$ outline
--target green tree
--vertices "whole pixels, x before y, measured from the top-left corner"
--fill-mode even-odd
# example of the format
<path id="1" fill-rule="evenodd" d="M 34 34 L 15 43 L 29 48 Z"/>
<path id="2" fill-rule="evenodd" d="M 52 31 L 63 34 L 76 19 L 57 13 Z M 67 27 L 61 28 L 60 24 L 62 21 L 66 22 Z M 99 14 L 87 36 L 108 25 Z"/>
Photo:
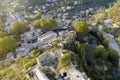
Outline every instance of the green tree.
<path id="1" fill-rule="evenodd" d="M 118 63 L 118 53 L 114 50 L 110 48 L 106 48 L 103 45 L 98 45 L 95 50 L 93 50 L 91 52 L 89 52 L 89 54 L 93 62 L 94 61 L 96 64 L 99 64 L 99 62 L 102 63 L 104 61 L 104 62 L 109 62 L 110 64 L 115 65 Z M 100 61 L 98 62 L 98 61 Z"/>
<path id="2" fill-rule="evenodd" d="M 39 12 L 37 13 L 33 16 L 34 21 L 36 19 L 39 19 L 41 15 Z"/>
<path id="3" fill-rule="evenodd" d="M 37 13 L 31 17 L 27 17 L 27 19 L 26 17 L 27 21 L 30 21 L 28 22 L 33 21 L 38 19 L 42 16 L 41 15 L 39 12 Z"/>
<path id="4" fill-rule="evenodd" d="M 76 59 L 78 60 L 77 64 L 79 65 L 77 66 L 82 72 L 83 70 L 83 69 L 85 66 L 85 45 L 82 43 L 78 41 L 77 44 L 72 43 L 69 48 L 66 48 L 74 52 L 75 54 L 76 56 L 77 54 L 77 58 Z"/>
<path id="5" fill-rule="evenodd" d="M 118 53 L 114 50 L 112 48 L 108 48 L 107 50 L 108 56 L 108 61 L 112 63 L 113 65 L 117 65 L 118 63 Z"/>
<path id="6" fill-rule="evenodd" d="M 120 35 L 117 39 L 116 37 L 117 42 L 120 44 Z"/>
<path id="7" fill-rule="evenodd" d="M 74 30 L 77 32 L 78 36 L 85 36 L 86 35 L 88 31 L 88 27 L 87 23 L 82 21 L 77 21 L 79 22 L 75 22 L 74 25 Z"/>
<path id="8" fill-rule="evenodd" d="M 83 44 L 82 44 L 79 42 L 78 42 L 75 50 L 78 55 L 78 56 L 81 60 L 82 65 L 86 64 L 85 63 L 84 54 L 84 49 L 85 49 Z"/>
<path id="9" fill-rule="evenodd" d="M 0 38 L 2 38 L 8 35 L 7 32 L 0 31 Z"/>
<path id="10" fill-rule="evenodd" d="M 105 59 L 109 56 L 108 55 L 107 51 L 103 45 L 98 45 L 97 48 L 97 53 L 96 57 L 100 57 L 101 59 Z"/>
<path id="11" fill-rule="evenodd" d="M 33 22 L 33 25 L 34 27 L 42 29 L 44 31 L 52 30 L 57 26 L 57 22 L 54 20 L 50 18 L 42 18 L 44 19 L 37 20 Z"/>
<path id="12" fill-rule="evenodd" d="M 19 35 L 25 32 L 27 28 L 26 26 L 27 26 L 25 22 L 18 22 L 14 21 L 16 22 L 12 22 L 11 27 L 12 25 L 11 31 L 11 35 L 12 33 L 15 37 L 19 37 Z"/>
<path id="13" fill-rule="evenodd" d="M 66 68 L 70 66 L 71 62 L 71 54 L 69 53 L 65 53 L 64 55 L 59 58 L 58 68 Z"/>
<path id="14" fill-rule="evenodd" d="M 39 28 L 40 26 L 40 20 L 36 20 L 33 22 L 33 26 L 36 28 Z"/>
<path id="15" fill-rule="evenodd" d="M 4 31 L 4 23 L 2 21 L 0 24 L 0 31 Z"/>
<path id="16" fill-rule="evenodd" d="M 69 21 L 67 22 L 68 26 L 71 26 L 73 24 L 71 23 L 73 22 Z"/>
<path id="17" fill-rule="evenodd" d="M 16 40 L 14 38 L 4 37 L 5 38 L 0 38 L 0 57 L 4 57 L 8 52 L 14 51 L 14 50 L 16 47 Z"/>

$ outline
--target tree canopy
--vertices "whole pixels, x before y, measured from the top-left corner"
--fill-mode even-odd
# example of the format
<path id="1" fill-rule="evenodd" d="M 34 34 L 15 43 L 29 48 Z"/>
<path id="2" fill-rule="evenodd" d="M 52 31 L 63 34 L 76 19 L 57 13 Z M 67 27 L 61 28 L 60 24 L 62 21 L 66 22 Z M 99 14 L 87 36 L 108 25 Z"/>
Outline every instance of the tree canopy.
<path id="1" fill-rule="evenodd" d="M 16 47 L 16 40 L 14 38 L 4 37 L 5 38 L 0 38 L 0 57 L 3 57 L 4 56 L 9 52 L 13 51 Z"/>
<path id="2" fill-rule="evenodd" d="M 36 20 L 33 22 L 33 26 L 36 28 L 40 28 L 40 20 Z"/>
<path id="3" fill-rule="evenodd" d="M 107 48 L 107 49 L 102 45 L 98 45 L 94 51 L 93 49 L 91 53 L 91 50 L 90 53 L 89 53 L 93 60 L 94 59 L 96 59 L 96 63 L 97 63 L 97 60 L 102 60 L 100 61 L 105 60 L 107 62 L 109 62 L 113 64 L 117 64 L 118 58 L 118 53 L 114 50 L 110 48 Z M 94 61 L 95 61 L 95 60 L 94 60 Z"/>
<path id="4" fill-rule="evenodd" d="M 13 35 L 19 35 L 25 32 L 27 28 L 26 25 L 26 23 L 24 22 L 18 22 L 14 21 L 16 22 L 12 22 L 11 27 L 12 25 L 11 32 Z"/>
<path id="5" fill-rule="evenodd" d="M 36 19 L 40 18 L 41 14 L 39 12 L 37 13 L 32 17 L 35 19 Z"/>
<path id="6" fill-rule="evenodd" d="M 30 17 L 25 18 L 29 21 L 33 21 L 40 18 L 41 17 L 41 13 L 37 12 L 39 13 L 37 13 L 31 17 Z"/>
<path id="7" fill-rule="evenodd" d="M 57 26 L 57 22 L 54 20 L 50 18 L 42 18 L 44 19 L 37 20 L 33 22 L 33 25 L 34 27 L 42 29 L 44 31 L 52 30 Z"/>
<path id="8" fill-rule="evenodd" d="M 0 24 L 0 31 L 3 31 L 4 29 L 4 23 L 2 21 Z"/>
<path id="9" fill-rule="evenodd" d="M 70 65 L 71 61 L 71 54 L 69 53 L 65 53 L 64 55 L 59 58 L 59 60 L 58 67 L 61 68 L 66 68 Z"/>
<path id="10" fill-rule="evenodd" d="M 8 35 L 7 32 L 0 31 L 0 38 L 3 38 Z"/>
<path id="11" fill-rule="evenodd" d="M 75 22 L 74 25 L 74 29 L 77 33 L 78 35 L 82 36 L 86 35 L 88 31 L 88 27 L 87 23 L 82 21 L 77 21 L 79 22 Z"/>
<path id="12" fill-rule="evenodd" d="M 116 39 L 119 44 L 120 44 L 120 36 Z"/>

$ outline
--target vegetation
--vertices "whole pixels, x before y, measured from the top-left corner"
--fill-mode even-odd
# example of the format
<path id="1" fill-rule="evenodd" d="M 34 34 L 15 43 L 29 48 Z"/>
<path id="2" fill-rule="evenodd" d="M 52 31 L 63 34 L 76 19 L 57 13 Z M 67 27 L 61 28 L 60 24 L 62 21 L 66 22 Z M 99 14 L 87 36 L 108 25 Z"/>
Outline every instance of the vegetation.
<path id="1" fill-rule="evenodd" d="M 27 0 L 33 5 L 40 4 L 44 4 L 45 2 L 45 0 Z"/>
<path id="2" fill-rule="evenodd" d="M 117 42 L 120 44 L 120 35 L 117 39 L 116 37 Z"/>
<path id="3" fill-rule="evenodd" d="M 95 9 L 91 11 L 86 11 L 82 16 L 83 19 L 76 14 L 78 11 L 82 11 L 82 9 L 86 9 L 92 5 L 91 9 L 95 3 L 96 7 L 99 6 L 98 3 L 105 5 L 107 3 L 105 2 L 114 1 L 112 0 L 95 0 L 91 2 L 93 0 L 64 0 L 58 1 L 53 4 L 49 3 L 49 0 L 38 0 L 28 0 L 30 3 L 24 8 L 15 8 L 15 11 L 19 12 L 22 10 L 27 10 L 27 7 L 31 6 L 37 8 L 37 4 L 42 6 L 45 3 L 47 3 L 46 8 L 45 13 L 43 10 L 43 14 L 47 13 L 51 15 L 54 15 L 52 11 L 58 12 L 56 13 L 58 14 L 69 13 L 69 15 L 65 18 L 67 19 L 65 22 L 68 20 L 67 24 L 68 26 L 72 26 L 72 20 L 74 20 L 80 18 L 80 20 L 74 23 L 73 27 L 72 28 L 68 30 L 68 31 L 72 29 L 73 28 L 75 32 L 76 31 L 77 35 L 77 39 L 73 40 L 73 42 L 69 44 L 71 36 L 71 35 L 67 33 L 65 34 L 61 37 L 52 42 L 52 46 L 47 47 L 44 51 L 54 52 L 55 53 L 59 53 L 59 49 L 63 50 L 63 53 L 58 60 L 57 69 L 68 69 L 71 64 L 71 63 L 75 65 L 76 65 L 77 69 L 84 72 L 90 77 L 94 80 L 112 80 L 111 75 L 111 70 L 114 66 L 118 66 L 118 53 L 114 50 L 110 48 L 109 49 L 108 41 L 109 43 L 109 38 L 97 30 L 100 25 L 105 25 L 103 20 L 106 20 L 107 16 L 115 23 L 119 25 L 120 25 L 119 20 L 120 22 L 119 6 L 120 8 L 120 0 L 112 7 L 109 9 L 108 14 L 104 7 L 103 9 L 101 6 L 98 13 L 96 9 Z M 14 61 L 8 61 L 10 62 L 8 66 L 2 65 L 4 64 L 0 62 L 0 80 L 4 79 L 7 80 L 27 80 L 25 77 L 26 71 L 37 64 L 36 59 L 37 57 L 43 53 L 43 50 L 35 49 L 30 51 L 32 52 L 31 53 L 23 57 L 16 58 L 16 60 Z M 0 59 L 6 56 L 7 53 L 13 51 L 16 47 L 16 40 L 20 39 L 20 34 L 22 34 L 26 31 L 28 30 L 26 22 L 15 22 L 17 21 L 12 22 L 10 34 L 5 31 L 6 26 L 5 22 L 6 18 L 6 14 L 2 14 L 1 16 L 0 14 Z M 54 30 L 57 25 L 56 21 L 50 18 L 44 18 L 40 19 L 41 17 L 41 13 L 37 13 L 31 17 L 27 17 L 26 19 L 28 23 L 32 23 L 33 21 L 33 26 L 36 28 L 40 28 L 43 32 L 48 31 Z M 116 37 L 116 41 L 120 44 L 120 39 L 119 28 L 115 29 L 112 29 L 104 28 L 104 31 L 110 33 Z M 49 80 L 58 80 L 54 77 L 56 77 L 56 71 L 54 70 L 44 68 L 46 69 L 42 71 L 48 76 Z M 96 23 L 94 30 L 88 30 L 88 23 L 92 26 Z M 23 0 L 18 0 L 20 4 L 25 4 Z M 67 6 L 71 6 L 72 10 L 66 10 Z M 33 72 L 30 72 L 29 76 L 33 76 Z M 75 1 L 79 1 L 75 4 L 77 5 L 72 6 L 75 2 Z M 63 11 L 61 7 L 65 7 L 65 11 L 64 9 Z M 66 52 L 63 48 L 67 49 Z M 57 44 L 59 43 L 63 44 L 61 45 Z M 84 5 L 88 7 L 81 6 L 83 5 Z M 74 16 L 76 17 L 70 17 L 72 16 L 70 15 Z M 11 37 L 6 37 L 10 35 Z M 3 7 L 0 10 L 1 13 L 1 11 Z M 60 18 L 62 19 L 62 15 Z M 47 6 L 49 4 L 50 4 L 48 7 Z M 50 59 L 49 57 L 48 60 Z"/>
<path id="4" fill-rule="evenodd" d="M 8 33 L 4 31 L 5 32 L 1 31 L 0 32 L 0 38 L 5 38 L 3 37 L 8 36 Z"/>
<path id="5" fill-rule="evenodd" d="M 0 79 L 4 79 L 3 78 L 5 79 L 12 80 L 28 80 L 25 76 L 25 74 L 28 69 L 29 68 L 35 65 L 36 65 L 36 58 L 40 55 L 41 55 L 43 51 L 41 50 L 35 49 L 37 50 L 33 50 L 30 55 L 24 56 L 26 57 L 16 58 L 16 59 L 14 63 L 9 65 L 10 66 L 6 66 L 6 68 L 1 62 L 0 65 Z"/>
<path id="6" fill-rule="evenodd" d="M 70 44 L 71 47 L 66 48 L 74 52 L 74 54 L 72 56 L 72 63 L 76 65 L 77 65 L 78 70 L 82 71 L 80 72 L 84 71 L 85 65 L 85 45 L 79 41 L 75 44 L 74 43 Z"/>
<path id="7" fill-rule="evenodd" d="M 5 38 L 0 38 L 0 58 L 5 57 L 8 52 L 14 51 L 14 50 L 16 47 L 16 40 L 14 38 L 4 37 Z"/>
<path id="8" fill-rule="evenodd" d="M 26 70 L 31 67 L 35 65 L 36 63 L 36 58 L 40 55 L 42 54 L 42 50 L 36 49 L 37 50 L 33 50 L 30 55 L 28 55 L 22 58 L 17 58 L 15 62 L 15 64 L 23 66 L 21 67 Z"/>
<path id="9" fill-rule="evenodd" d="M 2 15 L 0 15 L 0 19 L 2 23 L 4 23 L 6 18 L 6 15 L 4 11 L 1 11 L 1 9 L 2 7 L 0 5 L 1 8 L 0 7 L 0 12 L 2 12 Z M 4 6 L 3 8 L 5 8 Z"/>
<path id="10" fill-rule="evenodd" d="M 36 20 L 33 22 L 33 26 L 36 28 L 39 28 L 40 26 L 40 20 Z"/>
<path id="11" fill-rule="evenodd" d="M 116 37 L 119 37 L 120 33 L 120 28 L 115 28 L 109 29 L 105 27 L 106 28 L 103 28 L 104 31 L 111 34 Z"/>
<path id="12" fill-rule="evenodd" d="M 78 58 L 80 59 L 79 64 L 83 66 L 85 65 L 85 61 L 84 57 L 85 53 L 85 47 L 83 43 L 82 45 L 82 43 L 78 41 L 76 45 L 72 44 L 71 45 L 70 50 L 72 50 L 76 55 L 77 53 Z M 79 67 L 80 67 L 80 66 L 79 65 Z"/>
<path id="13" fill-rule="evenodd" d="M 108 17 L 111 19 L 113 19 L 111 20 L 119 25 L 120 25 L 119 23 L 120 19 L 120 13 L 119 15 L 120 9 L 119 10 L 120 6 L 120 0 L 116 0 L 118 1 L 113 5 L 115 6 L 111 7 L 108 13 Z"/>
<path id="14" fill-rule="evenodd" d="M 38 19 L 42 16 L 41 15 L 39 12 L 37 13 L 31 17 L 28 17 L 27 20 L 29 21 L 33 21 Z"/>
<path id="15" fill-rule="evenodd" d="M 0 31 L 4 31 L 4 23 L 2 21 L 0 24 Z"/>
<path id="16" fill-rule="evenodd" d="M 89 66 L 87 70 L 88 70 L 87 73 L 90 77 L 91 76 L 92 79 L 102 80 L 106 79 L 104 80 L 112 80 L 112 79 L 109 73 L 109 69 L 113 66 L 118 65 L 118 53 L 112 49 L 110 48 L 106 48 L 102 45 L 98 45 L 95 50 L 91 49 L 89 52 L 89 55 L 87 56 L 90 56 L 89 61 L 88 59 L 87 63 Z M 97 77 L 97 76 L 101 76 L 102 77 Z"/>
<path id="17" fill-rule="evenodd" d="M 104 20 L 107 15 L 107 13 L 106 13 L 104 8 L 102 6 L 99 10 L 99 13 L 97 14 L 95 14 L 94 19 L 96 22 L 99 22 L 103 20 L 103 18 Z"/>
<path id="18" fill-rule="evenodd" d="M 39 28 L 43 30 L 44 31 L 53 30 L 57 25 L 56 21 L 50 18 L 42 18 L 44 19 L 37 20 L 33 22 L 33 26 L 36 28 Z"/>
<path id="19" fill-rule="evenodd" d="M 74 30 L 78 33 L 76 34 L 80 37 L 81 36 L 85 36 L 87 34 L 88 30 L 88 26 L 86 22 L 78 21 L 79 22 L 75 22 L 74 25 Z"/>
<path id="20" fill-rule="evenodd" d="M 91 58 L 94 62 L 94 64 L 98 64 L 102 63 L 103 65 L 104 63 L 101 62 L 103 61 L 107 61 L 105 63 L 109 62 L 110 63 L 112 64 L 110 65 L 117 65 L 118 63 L 118 53 L 112 49 L 110 48 L 106 49 L 103 45 L 98 45 L 100 46 L 97 46 L 96 50 L 92 50 L 90 53 Z M 100 63 L 99 63 L 99 62 L 100 62 Z"/>
<path id="21" fill-rule="evenodd" d="M 93 36 L 96 37 L 97 41 L 98 44 L 102 44 L 103 45 L 106 47 L 108 47 L 109 38 L 105 35 L 100 32 L 97 31 L 99 30 L 92 30 L 88 32 Z"/>
<path id="22" fill-rule="evenodd" d="M 58 80 L 55 78 L 56 74 L 53 70 L 52 70 L 48 68 L 47 70 L 46 68 L 42 70 L 47 76 L 50 80 Z"/>
<path id="23" fill-rule="evenodd" d="M 13 35 L 19 35 L 25 32 L 27 28 L 26 25 L 26 23 L 24 22 L 18 22 L 14 21 L 16 22 L 12 22 L 11 27 L 12 25 L 11 32 Z"/>
<path id="24" fill-rule="evenodd" d="M 66 68 L 70 66 L 71 62 L 71 54 L 69 53 L 64 53 L 66 54 L 62 54 L 64 55 L 59 58 L 58 68 Z"/>
<path id="25" fill-rule="evenodd" d="M 97 67 L 93 67 L 91 68 L 87 68 L 89 69 L 88 72 L 88 76 L 92 76 L 90 77 L 94 80 L 98 79 L 96 80 L 112 80 L 111 76 L 107 73 L 109 72 L 105 72 L 104 69 L 99 69 L 101 68 L 97 69 L 95 68 Z M 98 76 L 99 76 L 99 77 L 98 78 Z"/>
<path id="26" fill-rule="evenodd" d="M 26 23 L 24 22 L 18 22 L 14 21 L 16 22 L 12 22 L 11 27 L 12 27 L 10 33 L 11 31 L 11 33 L 17 41 L 18 39 L 19 41 L 20 35 L 20 34 L 24 33 L 26 31 L 27 27 Z"/>
<path id="27" fill-rule="evenodd" d="M 71 26 L 73 24 L 71 23 L 73 22 L 69 21 L 67 22 L 68 26 Z"/>
<path id="28" fill-rule="evenodd" d="M 32 17 L 35 19 L 37 19 L 41 17 L 41 14 L 39 12 L 37 13 Z"/>

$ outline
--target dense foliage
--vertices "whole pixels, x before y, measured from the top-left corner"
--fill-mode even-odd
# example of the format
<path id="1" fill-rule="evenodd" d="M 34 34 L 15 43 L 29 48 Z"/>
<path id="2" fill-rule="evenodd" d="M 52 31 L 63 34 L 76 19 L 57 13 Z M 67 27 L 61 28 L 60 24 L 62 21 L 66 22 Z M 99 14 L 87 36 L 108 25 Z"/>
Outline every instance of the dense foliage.
<path id="1" fill-rule="evenodd" d="M 5 38 L 3 37 L 8 36 L 8 33 L 4 31 L 5 32 L 1 31 L 0 32 L 0 38 Z"/>
<path id="2" fill-rule="evenodd" d="M 24 57 L 18 58 L 16 58 L 16 60 L 8 66 L 4 66 L 3 63 L 0 62 L 0 80 L 3 79 L 8 80 L 6 79 L 11 80 L 28 80 L 25 75 L 25 74 L 28 69 L 29 68 L 35 65 L 36 65 L 36 58 L 40 55 L 41 55 L 43 51 L 41 50 L 36 49 L 32 51 L 31 54 Z"/>
<path id="3" fill-rule="evenodd" d="M 12 25 L 11 32 L 13 35 L 19 35 L 25 32 L 27 27 L 26 28 L 26 23 L 24 22 L 18 22 L 14 21 L 16 22 L 12 22 L 11 27 Z"/>
<path id="4" fill-rule="evenodd" d="M 111 65 L 115 65 L 116 64 L 117 65 L 118 62 L 118 53 L 115 51 L 113 49 L 109 48 L 107 49 L 102 45 L 97 46 L 96 50 L 92 50 L 89 54 L 91 56 L 91 58 L 94 61 L 95 64 L 100 64 L 100 63 L 102 64 L 102 63 L 101 63 L 102 61 L 105 61 L 105 64 L 107 62 L 111 63 Z M 101 61 L 100 63 L 98 62 Z M 103 64 L 104 64 L 104 63 Z"/>
<path id="5" fill-rule="evenodd" d="M 78 21 L 79 22 L 75 22 L 74 25 L 74 29 L 77 33 L 79 36 L 85 36 L 87 34 L 88 30 L 88 26 L 86 22 Z"/>
<path id="6" fill-rule="evenodd" d="M 14 38 L 4 37 L 5 38 L 0 38 L 0 58 L 6 55 L 8 52 L 13 51 L 14 51 L 14 50 L 16 47 L 16 40 Z"/>
<path id="7" fill-rule="evenodd" d="M 120 0 L 117 0 L 119 1 L 115 3 L 113 7 L 111 7 L 108 13 L 108 16 L 111 20 L 112 18 L 112 21 L 120 25 L 119 23 L 120 19 L 120 13 L 119 15 L 120 9 L 119 10 L 120 6 Z"/>
<path id="8" fill-rule="evenodd" d="M 80 39 L 76 39 L 72 44 L 70 43 L 66 43 L 70 45 L 65 45 L 63 48 L 67 46 L 67 49 L 74 52 L 68 52 L 61 55 L 58 61 L 57 67 L 58 69 L 62 69 L 65 68 L 65 69 L 69 68 L 70 64 L 73 64 L 77 66 L 75 67 L 81 71 L 79 72 L 84 71 L 87 75 L 87 76 L 92 78 L 94 80 L 111 80 L 110 71 L 111 67 L 118 65 L 118 56 L 117 52 L 112 49 L 108 47 L 108 41 L 109 41 L 108 37 L 104 35 L 96 29 L 96 32 L 91 32 L 91 34 L 87 34 L 88 32 L 88 24 L 86 22 L 80 21 L 75 22 L 74 25 L 73 25 L 71 20 L 71 22 L 66 23 L 69 25 L 67 26 L 73 26 L 73 27 L 77 34 L 77 38 L 81 38 Z M 9 80 L 27 80 L 25 77 L 26 71 L 30 68 L 37 64 L 36 59 L 37 57 L 43 53 L 42 50 L 34 49 L 36 50 L 31 51 L 31 53 L 25 56 L 20 58 L 16 58 L 16 60 L 14 61 L 8 61 L 12 63 L 9 64 L 9 66 L 4 66 L 0 61 L 0 80 L 2 79 Z M 5 57 L 8 52 L 14 51 L 14 50 L 16 47 L 16 41 L 14 38 L 6 37 L 7 35 L 8 37 L 8 33 L 4 31 L 4 22 L 6 15 L 3 14 L 0 18 L 2 22 L 0 24 L 0 58 L 4 56 Z M 82 7 L 82 4 L 90 8 L 89 5 L 93 5 L 94 4 L 99 7 L 98 3 L 101 2 L 100 4 L 106 4 L 103 2 L 108 2 L 113 0 L 110 0 L 62 0 L 58 1 L 57 7 L 56 7 L 54 7 L 56 12 L 58 6 L 60 6 L 65 7 L 66 9 L 67 5 L 71 6 L 75 3 L 80 5 L 73 5 L 76 7 L 70 10 L 72 11 L 66 10 L 66 12 L 65 12 L 60 9 L 62 7 L 58 8 L 61 10 L 58 10 L 58 15 L 61 11 L 61 14 L 65 13 L 69 13 L 75 14 L 77 13 L 73 13 L 75 9 L 76 10 L 75 12 L 80 11 L 76 8 L 84 8 L 86 7 Z M 57 26 L 57 22 L 54 20 L 50 18 L 44 18 L 40 19 L 41 17 L 41 15 L 39 12 L 31 17 L 26 18 L 28 22 L 32 23 L 33 21 L 33 25 L 35 28 L 39 28 L 43 31 L 47 31 L 52 30 Z M 12 22 L 11 27 L 11 33 L 15 38 L 19 36 L 26 31 L 27 27 L 27 24 L 24 22 L 18 22 L 14 21 L 16 22 Z M 110 10 L 108 13 L 109 18 L 111 18 L 113 22 L 119 22 L 120 20 L 120 16 L 119 11 L 120 1 L 118 1 Z M 58 50 L 56 50 L 60 47 L 61 48 L 58 44 L 58 43 L 63 41 L 66 40 L 66 42 L 68 41 L 70 36 L 68 35 L 64 35 L 66 36 L 62 36 L 63 38 L 57 40 L 52 43 L 52 47 L 51 48 L 43 49 L 46 51 L 58 52 Z M 106 18 L 106 16 L 104 12 L 106 10 L 99 10 L 100 12 L 95 15 L 93 19 L 95 23 L 99 22 Z M 36 6 L 38 3 L 38 5 L 46 3 L 47 1 L 49 2 L 50 0 L 27 0 L 32 3 L 32 7 Z M 49 79 L 54 79 L 56 73 L 51 70 L 46 69 L 45 72 Z M 93 15 L 93 14 L 88 13 L 88 15 L 86 12 L 86 21 L 87 19 L 87 18 Z M 117 36 L 116 40 L 119 44 L 120 42 L 120 37 Z M 51 8 L 49 8 L 45 10 L 50 14 L 52 14 L 52 11 L 48 10 Z M 85 47 L 89 46 L 89 48 L 91 48 L 91 44 L 93 48 L 91 49 L 90 50 Z M 24 0 L 20 0 L 19 1 L 22 5 L 23 1 Z M 92 37 L 91 40 L 91 43 L 90 42 L 89 44 L 90 40 L 87 39 L 89 38 Z M 66 16 L 68 17 L 73 18 L 70 16 Z M 78 1 L 77 3 L 74 1 Z M 47 14 L 45 13 L 41 13 L 43 14 Z M 83 42 L 83 43 L 81 42 L 82 40 Z M 51 4 L 50 7 L 52 6 Z"/>
<path id="9" fill-rule="evenodd" d="M 119 44 L 120 44 L 120 36 L 116 39 Z"/>
<path id="10" fill-rule="evenodd" d="M 57 22 L 54 20 L 50 18 L 42 18 L 42 19 L 34 21 L 33 24 L 34 27 L 42 29 L 44 31 L 52 30 L 57 26 Z"/>
<path id="11" fill-rule="evenodd" d="M 41 14 L 39 12 L 37 13 L 31 17 L 27 17 L 27 19 L 26 17 L 27 21 L 33 21 L 40 18 L 41 16 Z"/>
<path id="12" fill-rule="evenodd" d="M 66 68 L 70 66 L 71 62 L 71 54 L 69 53 L 64 53 L 66 54 L 62 54 L 64 55 L 59 58 L 58 68 Z"/>

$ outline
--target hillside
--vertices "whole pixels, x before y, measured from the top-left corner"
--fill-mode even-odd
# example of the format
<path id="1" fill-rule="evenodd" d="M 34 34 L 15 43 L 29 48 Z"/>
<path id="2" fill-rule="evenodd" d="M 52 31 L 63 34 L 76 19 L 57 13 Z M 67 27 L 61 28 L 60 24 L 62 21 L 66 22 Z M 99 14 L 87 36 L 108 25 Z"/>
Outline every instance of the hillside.
<path id="1" fill-rule="evenodd" d="M 119 60 L 120 54 L 120 28 L 112 27 L 115 25 L 119 26 L 120 16 L 119 11 L 120 13 L 120 0 L 118 2 L 114 2 L 117 0 L 3 0 L 5 1 L 0 0 L 1 7 L 0 10 L 0 80 L 119 80 L 120 78 L 120 58 Z"/>

